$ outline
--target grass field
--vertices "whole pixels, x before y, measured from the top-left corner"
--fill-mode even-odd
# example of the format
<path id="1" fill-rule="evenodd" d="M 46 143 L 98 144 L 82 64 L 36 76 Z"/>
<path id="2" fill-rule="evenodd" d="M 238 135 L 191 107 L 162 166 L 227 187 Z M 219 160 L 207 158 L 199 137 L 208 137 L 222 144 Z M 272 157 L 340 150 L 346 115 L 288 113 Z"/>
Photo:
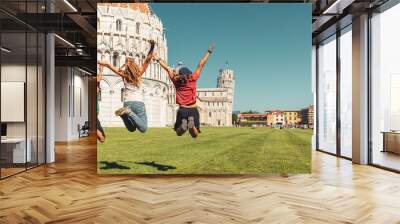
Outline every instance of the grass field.
<path id="1" fill-rule="evenodd" d="M 151 128 L 144 134 L 138 132 L 130 133 L 124 128 L 105 128 L 107 139 L 105 143 L 98 143 L 98 152 L 97 157 L 99 174 L 253 174 L 276 173 L 310 173 L 311 155 L 311 130 L 292 129 L 246 128 L 202 128 L 202 134 L 196 139 L 192 139 L 189 134 L 179 137 L 169 128 Z"/>

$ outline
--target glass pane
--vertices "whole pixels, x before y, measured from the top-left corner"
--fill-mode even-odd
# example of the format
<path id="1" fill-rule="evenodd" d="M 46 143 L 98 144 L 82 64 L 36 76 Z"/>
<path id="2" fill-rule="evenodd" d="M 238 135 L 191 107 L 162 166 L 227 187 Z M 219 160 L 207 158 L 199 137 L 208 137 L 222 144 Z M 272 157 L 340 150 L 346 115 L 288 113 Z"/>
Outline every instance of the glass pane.
<path id="1" fill-rule="evenodd" d="M 341 155 L 347 157 L 352 158 L 352 37 L 351 26 L 349 30 L 344 30 L 345 33 L 341 35 L 340 40 L 340 66 L 341 70 L 340 77 L 340 109 L 341 131 Z"/>
<path id="2" fill-rule="evenodd" d="M 335 35 L 328 40 L 320 45 L 318 49 L 318 108 L 318 122 L 318 146 L 320 150 L 326 151 L 332 153 L 336 153 L 336 42 Z"/>
<path id="3" fill-rule="evenodd" d="M 2 48 L 1 53 L 1 121 L 3 126 L 3 130 L 1 144 L 2 177 L 8 176 L 16 173 L 25 170 L 26 161 L 30 161 L 31 157 L 31 151 L 26 151 L 26 134 L 25 111 L 26 68 L 26 33 L 19 32 L 21 33 L 1 33 L 1 44 Z"/>
<path id="4" fill-rule="evenodd" d="M 45 35 L 40 33 L 38 36 L 38 75 L 37 79 L 38 85 L 38 106 L 37 104 L 38 110 L 38 164 L 42 164 L 45 163 L 45 98 L 45 61 L 46 57 L 45 50 Z"/>
<path id="5" fill-rule="evenodd" d="M 27 97 L 26 101 L 27 105 L 26 109 L 27 111 L 27 139 L 28 145 L 27 149 L 31 151 L 30 156 L 31 157 L 28 161 L 28 168 L 33 167 L 37 165 L 38 155 L 38 141 L 37 137 L 38 129 L 38 113 L 37 109 L 38 97 L 37 90 L 38 92 L 38 69 L 37 65 L 38 61 L 38 48 L 37 50 L 38 42 L 38 36 L 36 32 L 27 33 L 27 45 L 28 50 L 27 73 L 27 80 L 26 84 L 27 88 Z"/>
<path id="6" fill-rule="evenodd" d="M 398 21 L 400 21 L 400 5 L 397 5 L 392 8 L 382 13 L 377 15 L 372 18 L 372 45 L 373 49 L 372 62 L 372 111 L 371 115 L 372 123 L 372 162 L 378 165 L 398 170 L 400 170 L 400 77 L 400 65 L 399 61 L 400 43 L 400 32 L 398 32 Z"/>
<path id="7" fill-rule="evenodd" d="M 19 20 L 15 19 L 12 18 L 2 12 L 0 12 L 0 16 L 2 23 L 2 28 L 1 26 L 3 32 L 20 32 L 25 33 L 26 25 L 22 22 L 20 20 L 24 20 L 25 16 L 24 12 L 26 12 L 26 0 L 1 0 L 0 3 L 0 7 L 6 11 L 11 13 L 16 16 L 15 17 L 19 19 Z"/>

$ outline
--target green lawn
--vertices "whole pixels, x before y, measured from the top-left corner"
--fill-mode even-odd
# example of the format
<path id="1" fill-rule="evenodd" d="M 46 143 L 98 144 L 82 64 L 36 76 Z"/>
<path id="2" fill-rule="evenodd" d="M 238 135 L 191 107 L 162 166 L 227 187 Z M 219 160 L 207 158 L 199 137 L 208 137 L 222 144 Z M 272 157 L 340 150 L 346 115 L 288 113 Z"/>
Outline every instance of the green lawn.
<path id="1" fill-rule="evenodd" d="M 151 128 L 144 134 L 138 132 L 130 133 L 124 128 L 105 128 L 107 139 L 104 144 L 98 143 L 98 174 L 244 174 L 285 173 L 310 173 L 311 155 L 311 130 L 292 129 L 246 128 L 203 128 L 198 139 L 192 139 L 188 133 L 180 137 L 176 136 L 171 128 Z"/>

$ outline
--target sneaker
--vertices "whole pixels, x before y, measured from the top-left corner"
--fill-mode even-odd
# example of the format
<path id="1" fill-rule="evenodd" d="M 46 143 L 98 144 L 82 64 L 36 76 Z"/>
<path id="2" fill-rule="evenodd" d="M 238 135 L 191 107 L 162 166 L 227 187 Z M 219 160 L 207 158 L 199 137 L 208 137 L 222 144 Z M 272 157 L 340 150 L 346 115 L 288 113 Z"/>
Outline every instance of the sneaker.
<path id="1" fill-rule="evenodd" d="M 115 111 L 115 115 L 117 116 L 121 116 L 129 112 L 130 110 L 130 109 L 126 107 L 123 107 Z"/>
<path id="2" fill-rule="evenodd" d="M 188 130 L 188 121 L 186 119 L 182 119 L 182 122 L 180 127 L 176 129 L 176 131 L 177 135 L 181 136 L 182 135 Z"/>
<path id="3" fill-rule="evenodd" d="M 196 127 L 195 128 L 194 116 L 193 118 L 192 116 L 187 119 L 189 120 L 188 123 L 189 132 L 193 138 L 196 138 L 197 137 L 199 132 L 198 131 Z"/>
<path id="4" fill-rule="evenodd" d="M 194 117 L 193 116 L 189 116 L 191 117 L 188 117 L 188 125 L 187 125 L 189 129 L 192 129 L 195 125 L 194 121 Z"/>

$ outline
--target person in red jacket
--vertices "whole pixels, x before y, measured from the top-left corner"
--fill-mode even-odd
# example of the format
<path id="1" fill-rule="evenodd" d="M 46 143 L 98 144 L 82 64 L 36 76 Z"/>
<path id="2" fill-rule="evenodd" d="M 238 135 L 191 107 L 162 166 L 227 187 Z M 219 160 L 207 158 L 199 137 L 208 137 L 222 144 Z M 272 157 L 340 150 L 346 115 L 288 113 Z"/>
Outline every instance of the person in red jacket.
<path id="1" fill-rule="evenodd" d="M 154 58 L 161 66 L 161 67 L 167 71 L 169 77 L 173 83 L 175 87 L 176 91 L 176 102 L 179 106 L 177 113 L 174 129 L 179 137 L 182 135 L 188 130 L 192 137 L 196 138 L 200 132 L 200 116 L 197 108 L 196 99 L 197 95 L 196 88 L 197 81 L 200 75 L 202 70 L 208 59 L 209 55 L 214 51 L 215 45 L 213 44 L 209 46 L 207 51 L 203 57 L 200 61 L 195 71 L 193 73 L 188 67 L 182 67 L 177 71 L 171 68 L 162 60 L 156 56 Z"/>

